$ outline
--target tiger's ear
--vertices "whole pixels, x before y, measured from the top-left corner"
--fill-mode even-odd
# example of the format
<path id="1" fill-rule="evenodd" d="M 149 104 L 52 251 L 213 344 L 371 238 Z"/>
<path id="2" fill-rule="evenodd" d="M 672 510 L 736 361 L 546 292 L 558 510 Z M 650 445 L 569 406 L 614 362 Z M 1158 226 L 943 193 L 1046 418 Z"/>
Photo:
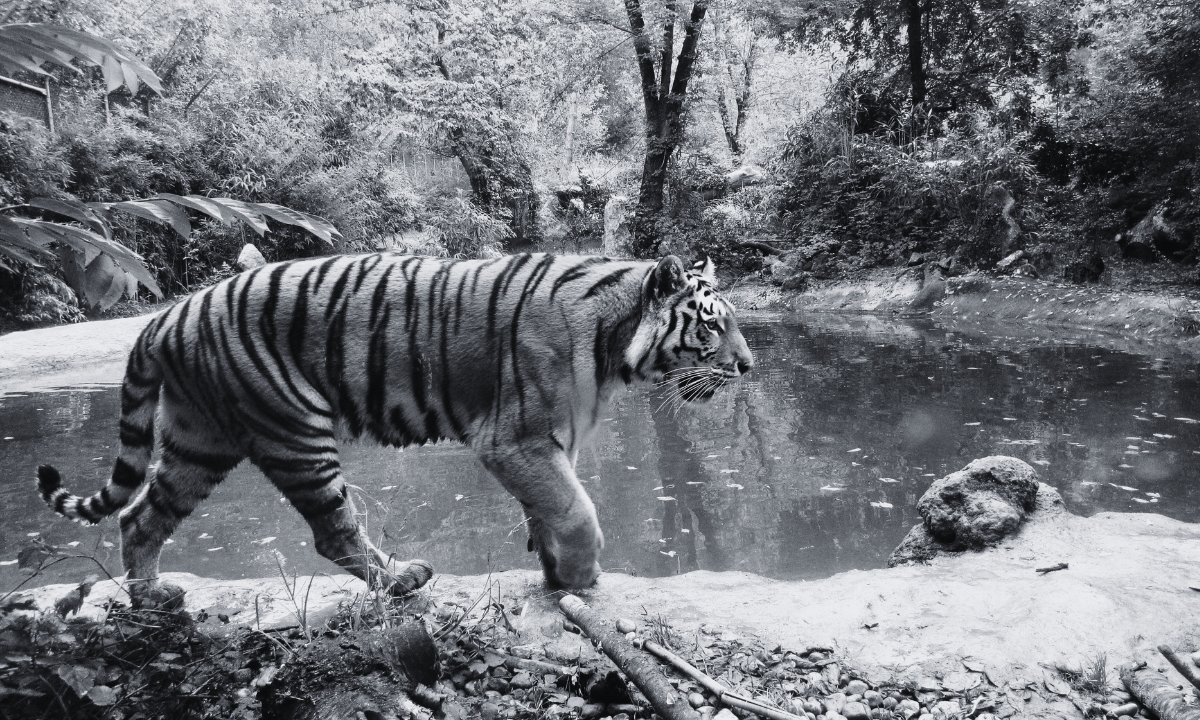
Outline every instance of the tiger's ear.
<path id="1" fill-rule="evenodd" d="M 717 281 L 715 273 L 715 265 L 706 252 L 700 259 L 693 263 L 692 271 L 700 275 L 708 281 L 715 285 Z"/>
<path id="2" fill-rule="evenodd" d="M 645 291 L 650 298 L 656 300 L 671 296 L 682 290 L 686 283 L 686 273 L 682 261 L 674 255 L 668 255 L 661 259 L 657 265 L 648 276 L 645 282 Z"/>

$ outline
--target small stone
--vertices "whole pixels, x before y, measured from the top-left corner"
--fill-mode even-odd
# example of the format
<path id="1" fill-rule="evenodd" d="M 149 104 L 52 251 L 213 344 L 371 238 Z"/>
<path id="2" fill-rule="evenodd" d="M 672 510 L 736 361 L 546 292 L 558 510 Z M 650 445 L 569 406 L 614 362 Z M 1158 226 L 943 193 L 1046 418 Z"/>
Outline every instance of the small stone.
<path id="1" fill-rule="evenodd" d="M 713 720 L 740 720 L 732 711 L 727 708 L 722 708 L 713 716 Z"/>
<path id="2" fill-rule="evenodd" d="M 918 720 L 934 720 L 934 716 L 928 713 L 922 713 L 918 718 Z"/>
<path id="3" fill-rule="evenodd" d="M 898 705 L 899 701 L 893 697 L 884 697 L 881 702 L 881 707 L 890 711 L 895 709 Z"/>
<path id="4" fill-rule="evenodd" d="M 985 713 L 978 714 L 975 718 L 975 720 L 997 720 L 996 716 L 992 713 Z"/>
<path id="5" fill-rule="evenodd" d="M 807 713 L 811 713 L 815 715 L 820 715 L 825 712 L 825 708 L 822 702 L 813 696 L 803 701 L 803 710 Z"/>
<path id="6" fill-rule="evenodd" d="M 846 695 L 864 695 L 868 690 L 868 685 L 864 681 L 857 679 L 850 681 L 845 688 Z"/>
<path id="7" fill-rule="evenodd" d="M 841 693 L 833 693 L 826 698 L 824 703 L 826 708 L 827 714 L 832 713 L 842 714 L 847 701 L 845 694 Z"/>
<path id="8" fill-rule="evenodd" d="M 897 708 L 904 718 L 909 718 L 920 713 L 921 707 L 915 700 L 909 699 L 904 699 L 898 703 Z"/>
<path id="9" fill-rule="evenodd" d="M 847 702 L 842 708 L 841 713 L 849 720 L 869 720 L 870 716 L 870 710 L 866 704 L 856 701 L 854 702 Z"/>
<path id="10" fill-rule="evenodd" d="M 630 720 L 630 716 L 624 713 L 620 713 L 612 716 L 612 720 Z"/>
<path id="11" fill-rule="evenodd" d="M 616 621 L 616 629 L 618 633 L 625 634 L 635 632 L 637 628 L 636 623 L 626 618 L 621 618 Z"/>
<path id="12" fill-rule="evenodd" d="M 870 716 L 872 720 L 892 720 L 893 716 L 891 712 L 881 707 L 870 710 Z"/>
<path id="13" fill-rule="evenodd" d="M 566 704 L 568 708 L 582 708 L 586 704 L 585 700 L 581 697 L 577 696 L 573 696 L 568 699 Z"/>
<path id="14" fill-rule="evenodd" d="M 626 714 L 632 717 L 638 713 L 640 709 L 639 706 L 630 704 L 611 704 L 607 706 L 607 710 L 610 715 Z"/>
<path id="15" fill-rule="evenodd" d="M 527 672 L 522 671 L 513 676 L 509 682 L 510 688 L 525 689 L 533 687 L 537 684 L 537 681 Z"/>
<path id="16" fill-rule="evenodd" d="M 500 709 L 498 705 L 489 702 L 483 704 L 480 710 L 482 720 L 497 720 L 499 717 Z"/>
<path id="17" fill-rule="evenodd" d="M 863 701 L 872 709 L 877 708 L 883 705 L 884 699 L 882 695 L 877 691 L 867 690 L 863 695 Z"/>
<path id="18" fill-rule="evenodd" d="M 239 270 L 244 271 L 267 264 L 266 259 L 254 244 L 248 243 L 243 246 L 235 263 L 236 266 Z"/>
<path id="19" fill-rule="evenodd" d="M 697 692 L 693 692 L 688 695 L 688 703 L 694 708 L 698 708 L 707 704 L 707 702 L 703 694 Z"/>
<path id="20" fill-rule="evenodd" d="M 957 701 L 940 701 L 933 708 L 933 712 L 935 716 L 939 714 L 946 717 L 956 717 L 961 710 Z"/>
<path id="21" fill-rule="evenodd" d="M 716 708 L 709 705 L 704 705 L 696 709 L 702 720 L 712 720 L 712 719 L 716 712 Z"/>

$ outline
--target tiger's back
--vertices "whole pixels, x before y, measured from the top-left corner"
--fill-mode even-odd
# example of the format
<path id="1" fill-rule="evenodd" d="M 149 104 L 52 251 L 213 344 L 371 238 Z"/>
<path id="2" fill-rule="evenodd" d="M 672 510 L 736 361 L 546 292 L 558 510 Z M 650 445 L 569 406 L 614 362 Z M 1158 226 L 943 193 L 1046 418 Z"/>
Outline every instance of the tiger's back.
<path id="1" fill-rule="evenodd" d="M 198 293 L 152 320 L 131 352 L 122 396 L 121 451 L 108 487 L 87 499 L 66 492 L 52 467 L 39 469 L 39 486 L 48 504 L 67 516 L 94 522 L 122 507 L 123 558 L 132 578 L 154 581 L 160 544 L 234 466 L 248 456 L 312 525 L 318 551 L 368 581 L 407 591 L 427 580 L 431 570 L 421 560 L 397 567 L 372 545 L 354 519 L 337 455 L 338 437 L 360 437 L 399 447 L 446 439 L 467 442 L 530 515 L 531 546 L 539 550 L 550 582 L 574 587 L 592 582 L 602 541 L 592 504 L 573 474 L 575 459 L 611 390 L 634 379 L 655 380 L 675 368 L 706 367 L 723 347 L 724 377 L 740 375 L 752 362 L 728 306 L 711 288 L 710 276 L 687 272 L 674 257 L 659 263 L 525 254 L 491 260 L 449 260 L 390 254 L 311 259 L 263 266 Z M 156 406 L 163 454 L 153 480 L 143 485 L 153 446 Z M 703 352 L 703 326 L 725 322 L 725 339 Z"/>

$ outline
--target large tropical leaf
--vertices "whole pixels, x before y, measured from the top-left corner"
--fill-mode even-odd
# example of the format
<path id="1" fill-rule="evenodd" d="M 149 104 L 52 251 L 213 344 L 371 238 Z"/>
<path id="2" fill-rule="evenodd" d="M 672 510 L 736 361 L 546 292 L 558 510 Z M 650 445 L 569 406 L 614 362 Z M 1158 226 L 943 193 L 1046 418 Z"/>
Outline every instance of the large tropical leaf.
<path id="1" fill-rule="evenodd" d="M 101 67 L 109 93 L 124 86 L 135 94 L 143 83 L 160 95 L 162 91 L 161 80 L 154 72 L 131 53 L 103 38 L 64 26 L 44 23 L 0 24 L 0 69 L 9 74 L 22 70 L 41 75 L 50 75 L 43 67 L 48 64 L 79 72 L 74 63 Z"/>

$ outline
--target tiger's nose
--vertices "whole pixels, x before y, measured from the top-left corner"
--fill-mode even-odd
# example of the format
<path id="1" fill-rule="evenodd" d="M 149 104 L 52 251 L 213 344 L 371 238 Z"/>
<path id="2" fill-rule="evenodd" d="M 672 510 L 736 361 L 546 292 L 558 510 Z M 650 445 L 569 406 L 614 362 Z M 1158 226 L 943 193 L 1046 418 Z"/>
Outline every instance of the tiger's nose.
<path id="1" fill-rule="evenodd" d="M 753 368 L 754 364 L 753 359 L 740 359 L 736 362 L 736 366 L 740 374 L 747 374 Z"/>

